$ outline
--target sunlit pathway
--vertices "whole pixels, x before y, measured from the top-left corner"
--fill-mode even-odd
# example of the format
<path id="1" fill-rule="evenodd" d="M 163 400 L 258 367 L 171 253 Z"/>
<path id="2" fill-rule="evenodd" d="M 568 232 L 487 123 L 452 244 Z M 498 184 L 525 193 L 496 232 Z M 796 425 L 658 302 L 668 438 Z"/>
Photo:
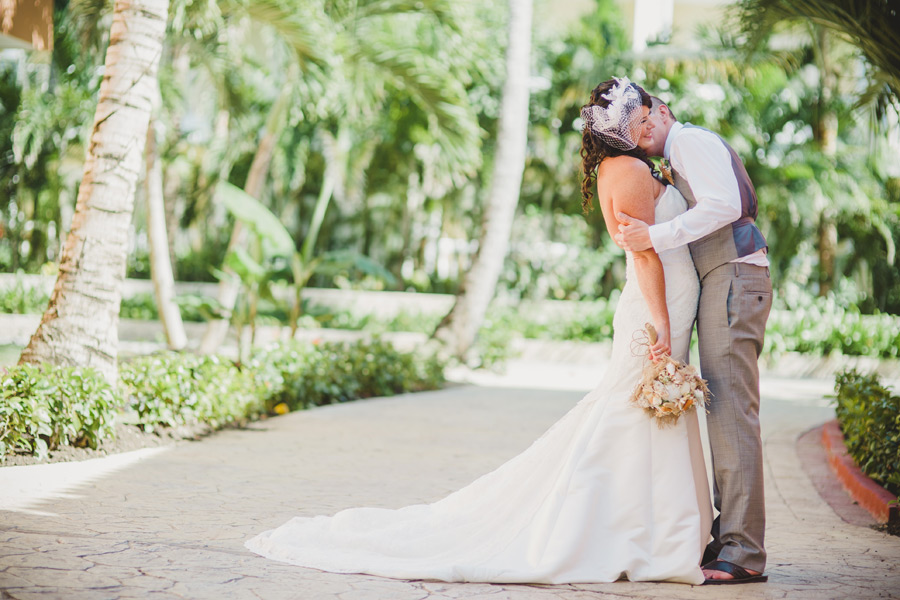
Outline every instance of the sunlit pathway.
<path id="1" fill-rule="evenodd" d="M 328 574 L 267 561 L 243 550 L 242 541 L 295 515 L 330 514 L 342 508 L 361 505 L 391 507 L 436 500 L 519 452 L 581 397 L 582 391 L 510 388 L 512 376 L 493 380 L 508 387 L 454 386 L 441 391 L 320 408 L 258 423 L 245 430 L 223 432 L 202 441 L 49 470 L 43 467 L 0 468 L 0 587 L 3 598 L 64 598 L 68 600 L 114 598 L 226 598 L 376 600 L 468 598 L 494 599 L 699 598 L 880 598 L 900 594 L 900 539 L 843 522 L 820 498 L 800 466 L 795 443 L 800 433 L 832 417 L 823 395 L 831 389 L 828 381 L 767 378 L 763 381 L 769 548 L 771 553 L 768 584 L 710 588 L 668 584 L 629 584 L 538 586 L 407 582 L 360 575 Z M 533 368 L 517 383 L 534 387 L 564 387 L 576 380 L 551 371 L 538 386 Z"/>

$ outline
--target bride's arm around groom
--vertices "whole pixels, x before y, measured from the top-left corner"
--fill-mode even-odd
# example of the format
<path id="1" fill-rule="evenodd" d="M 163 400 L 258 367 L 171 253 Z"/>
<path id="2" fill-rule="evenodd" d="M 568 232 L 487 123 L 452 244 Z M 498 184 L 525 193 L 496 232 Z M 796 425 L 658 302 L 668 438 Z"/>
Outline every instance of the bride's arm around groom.
<path id="1" fill-rule="evenodd" d="M 619 156 L 606 159 L 598 170 L 598 194 L 606 226 L 611 237 L 617 233 L 620 223 L 614 215 L 621 212 L 631 214 L 650 224 L 654 223 L 655 199 L 661 191 L 661 186 L 652 176 L 646 164 L 641 160 L 628 156 Z M 670 325 L 666 299 L 664 270 L 659 257 L 653 248 L 632 252 L 637 281 L 659 337 L 657 342 L 651 347 L 651 357 L 671 353 Z"/>

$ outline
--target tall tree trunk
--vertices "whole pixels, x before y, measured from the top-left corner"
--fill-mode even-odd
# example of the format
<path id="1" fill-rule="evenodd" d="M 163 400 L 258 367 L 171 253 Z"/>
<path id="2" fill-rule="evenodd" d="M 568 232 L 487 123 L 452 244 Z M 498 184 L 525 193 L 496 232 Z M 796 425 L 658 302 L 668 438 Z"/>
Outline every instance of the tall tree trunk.
<path id="1" fill-rule="evenodd" d="M 147 146 L 145 151 L 146 173 L 145 179 L 151 275 L 160 320 L 170 349 L 181 350 L 187 345 L 187 339 L 179 308 L 175 301 L 175 283 L 169 251 L 163 190 L 162 167 L 159 159 L 154 119 L 150 123 L 147 132 Z"/>
<path id="2" fill-rule="evenodd" d="M 821 214 L 817 228 L 817 239 L 819 263 L 819 296 L 826 296 L 833 288 L 837 253 L 838 237 L 836 224 L 826 211 Z"/>
<path id="3" fill-rule="evenodd" d="M 814 138 L 820 151 L 828 158 L 834 160 L 837 152 L 838 119 L 834 106 L 834 99 L 837 94 L 838 82 L 836 68 L 831 53 L 831 33 L 822 26 L 814 26 L 813 37 L 819 71 L 819 90 L 814 127 Z M 826 197 L 826 204 L 820 208 L 817 230 L 817 249 L 819 261 L 819 295 L 824 296 L 833 289 L 836 278 L 836 267 L 835 258 L 837 254 L 838 234 L 833 212 Z"/>
<path id="4" fill-rule="evenodd" d="M 173 276 L 173 279 L 177 279 L 178 275 L 176 244 L 179 234 L 179 210 L 179 199 L 182 182 L 178 169 L 171 166 L 165 170 L 163 193 L 163 200 L 164 218 L 166 230 L 167 250 Z"/>
<path id="5" fill-rule="evenodd" d="M 168 0 L 116 0 L 99 99 L 75 212 L 59 267 L 59 274 L 47 309 L 38 328 L 20 357 L 20 363 L 49 363 L 95 367 L 111 382 L 117 381 L 117 327 L 121 298 L 121 286 L 125 276 L 128 241 L 136 185 L 143 167 L 142 159 L 157 82 L 157 72 L 167 20 Z"/>
<path id="6" fill-rule="evenodd" d="M 528 117 L 532 0 L 509 0 L 510 13 L 508 46 L 506 52 L 506 78 L 502 96 L 496 153 L 490 190 L 478 252 L 471 269 L 466 274 L 454 306 L 435 331 L 434 337 L 444 341 L 453 354 L 462 358 L 472 345 L 483 322 L 488 306 L 496 291 L 496 286 L 509 245 L 510 234 L 519 196 L 526 155 Z"/>
<path id="7" fill-rule="evenodd" d="M 292 91 L 292 87 L 286 84 L 268 115 L 265 129 L 248 175 L 244 190 L 249 195 L 259 199 L 268 173 L 276 143 L 281 132 L 281 126 Z M 205 355 L 217 351 L 224 341 L 228 331 L 229 323 L 228 319 L 218 319 L 209 322 L 198 350 Z M 233 311 L 241 285 L 235 274 L 230 268 L 226 267 L 222 270 L 230 276 L 219 281 L 216 301 L 226 310 Z M 246 245 L 248 232 L 240 221 L 236 221 L 228 246 L 229 251 L 237 247 Z"/>
<path id="8" fill-rule="evenodd" d="M 179 225 L 179 215 L 184 212 L 180 201 L 182 182 L 181 170 L 176 161 L 172 161 L 169 168 L 165 170 L 163 179 L 164 183 L 163 194 L 169 259 L 174 280 L 178 278 L 178 270 L 176 249 L 180 234 Z M 175 46 L 172 50 L 171 67 L 175 84 L 179 89 L 187 89 L 190 67 L 190 57 L 184 46 Z M 182 128 L 183 110 L 169 116 L 169 140 L 176 142 L 183 135 Z M 160 139 L 160 143 L 169 141 Z"/>

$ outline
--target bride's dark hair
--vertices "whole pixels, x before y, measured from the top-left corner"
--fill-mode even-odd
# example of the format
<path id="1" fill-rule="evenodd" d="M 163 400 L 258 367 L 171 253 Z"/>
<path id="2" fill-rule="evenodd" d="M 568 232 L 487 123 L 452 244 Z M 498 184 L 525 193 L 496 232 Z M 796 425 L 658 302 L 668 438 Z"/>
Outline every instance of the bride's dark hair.
<path id="1" fill-rule="evenodd" d="M 582 146 L 580 153 L 582 160 L 583 179 L 582 184 L 582 207 L 585 214 L 591 211 L 598 166 L 605 158 L 626 155 L 640 159 L 647 164 L 651 171 L 655 176 L 655 168 L 645 151 L 638 147 L 628 150 L 622 150 L 606 142 L 598 135 L 592 132 L 590 126 L 585 126 L 582 132 Z M 606 108 L 611 102 L 604 97 L 617 82 L 614 78 L 599 84 L 592 92 L 589 102 L 583 108 L 594 105 Z M 636 84 L 630 83 L 632 87 L 636 89 L 640 97 L 642 105 L 651 108 L 652 104 L 651 96 L 642 88 Z"/>

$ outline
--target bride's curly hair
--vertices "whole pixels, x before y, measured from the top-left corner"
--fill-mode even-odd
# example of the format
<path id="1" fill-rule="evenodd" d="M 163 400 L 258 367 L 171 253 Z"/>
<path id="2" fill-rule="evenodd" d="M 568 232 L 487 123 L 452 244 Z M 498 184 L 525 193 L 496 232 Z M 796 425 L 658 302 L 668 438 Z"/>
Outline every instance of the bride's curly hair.
<path id="1" fill-rule="evenodd" d="M 628 150 L 621 150 L 611 145 L 592 132 L 590 127 L 584 126 L 582 133 L 582 146 L 581 150 L 583 178 L 582 185 L 582 206 L 584 214 L 588 214 L 593 208 L 594 189 L 599 165 L 605 158 L 626 155 L 635 157 L 646 163 L 655 177 L 656 173 L 654 165 L 644 150 L 638 147 Z M 604 97 L 617 82 L 614 78 L 600 84 L 592 91 L 590 99 L 585 107 L 596 105 L 605 108 L 611 102 Z M 630 83 L 638 92 L 643 106 L 652 108 L 651 96 L 642 88 L 634 83 Z"/>

